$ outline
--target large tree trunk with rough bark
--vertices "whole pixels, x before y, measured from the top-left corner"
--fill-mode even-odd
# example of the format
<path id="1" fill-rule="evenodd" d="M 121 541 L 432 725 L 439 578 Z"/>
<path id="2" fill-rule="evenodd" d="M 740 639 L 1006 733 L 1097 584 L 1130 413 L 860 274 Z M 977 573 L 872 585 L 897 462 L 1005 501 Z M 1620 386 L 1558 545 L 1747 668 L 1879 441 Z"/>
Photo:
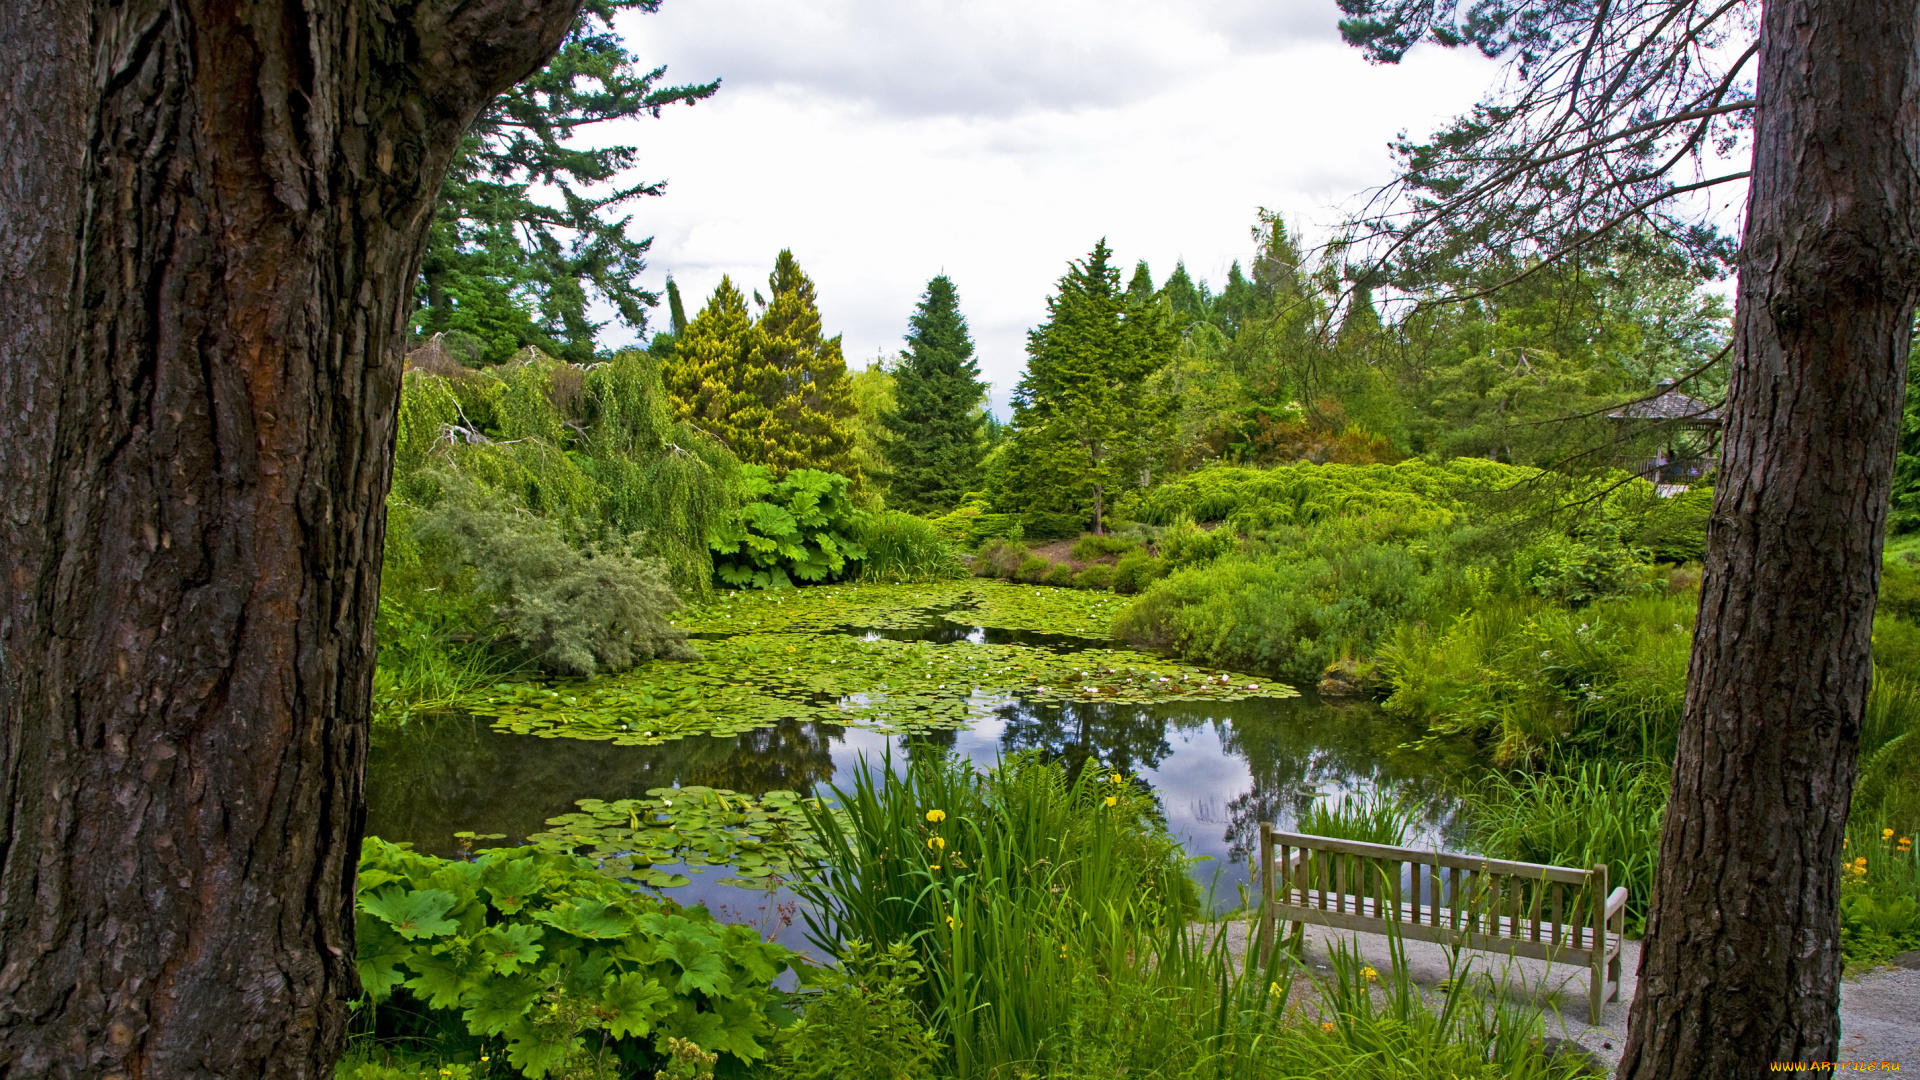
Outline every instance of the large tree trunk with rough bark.
<path id="1" fill-rule="evenodd" d="M 1920 6 L 1911 0 L 1768 0 L 1763 12 L 1754 167 L 1742 254 L 1732 384 L 1686 704 L 1640 976 L 1620 1076 L 1646 1080 L 1757 1076 L 1773 1061 L 1832 1061 L 1837 1057 L 1839 976 L 1838 878 L 1860 726 L 1871 676 L 1870 642 L 1920 257 Z"/>
<path id="2" fill-rule="evenodd" d="M 326 1077 L 342 1041 L 345 1000 L 357 992 L 352 927 L 376 601 L 405 312 L 441 178 L 465 126 L 490 98 L 543 63 L 569 27 L 578 0 L 323 0 L 303 5 L 247 0 L 6 0 L 0 21 L 0 1077 Z"/>

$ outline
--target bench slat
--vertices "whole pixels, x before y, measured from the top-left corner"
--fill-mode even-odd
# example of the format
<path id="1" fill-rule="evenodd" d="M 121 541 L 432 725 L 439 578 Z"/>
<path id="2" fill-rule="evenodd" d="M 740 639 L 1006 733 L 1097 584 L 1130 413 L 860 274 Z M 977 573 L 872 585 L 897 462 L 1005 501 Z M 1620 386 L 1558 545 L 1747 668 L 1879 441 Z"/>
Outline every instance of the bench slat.
<path id="1" fill-rule="evenodd" d="M 1570 868 L 1428 851 L 1276 831 L 1272 834 L 1277 842 L 1320 851 L 1376 858 L 1416 859 L 1437 866 L 1483 871 L 1575 884 L 1585 884 L 1589 872 Z"/>

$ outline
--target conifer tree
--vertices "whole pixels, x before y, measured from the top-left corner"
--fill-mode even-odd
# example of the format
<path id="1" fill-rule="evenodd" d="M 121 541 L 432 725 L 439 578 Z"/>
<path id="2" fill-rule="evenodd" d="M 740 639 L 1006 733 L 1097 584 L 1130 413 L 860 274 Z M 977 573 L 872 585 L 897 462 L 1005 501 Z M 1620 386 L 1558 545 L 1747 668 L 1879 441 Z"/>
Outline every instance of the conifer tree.
<path id="1" fill-rule="evenodd" d="M 1028 369 L 1014 392 L 1014 428 L 1000 501 L 1016 509 L 1089 511 L 1095 532 L 1103 531 L 1107 507 L 1116 488 L 1139 480 L 1169 433 L 1172 401 L 1147 389 L 1148 380 L 1171 358 L 1177 344 L 1158 303 L 1122 293 L 1109 248 L 1102 239 L 1085 260 L 1072 263 L 1055 296 L 1048 300 L 1048 323 L 1030 332 Z"/>
<path id="2" fill-rule="evenodd" d="M 796 468 L 810 468 L 847 475 L 858 490 L 864 477 L 854 454 L 854 436 L 849 421 L 857 412 L 838 337 L 824 339 L 813 286 L 789 251 L 782 251 L 770 280 L 772 296 L 758 322 L 750 316 L 744 295 L 725 277 L 709 301 L 675 340 L 662 373 L 678 416 L 720 440 L 743 462 L 769 466 L 777 478 Z"/>
<path id="3" fill-rule="evenodd" d="M 980 407 L 987 391 L 973 357 L 974 347 L 951 280 L 943 274 L 931 279 L 910 321 L 910 330 L 894 384 L 895 409 L 884 419 L 891 436 L 885 450 L 893 471 L 890 493 L 891 504 L 914 513 L 947 511 L 981 484 L 981 462 L 986 449 L 982 428 L 985 417 Z"/>

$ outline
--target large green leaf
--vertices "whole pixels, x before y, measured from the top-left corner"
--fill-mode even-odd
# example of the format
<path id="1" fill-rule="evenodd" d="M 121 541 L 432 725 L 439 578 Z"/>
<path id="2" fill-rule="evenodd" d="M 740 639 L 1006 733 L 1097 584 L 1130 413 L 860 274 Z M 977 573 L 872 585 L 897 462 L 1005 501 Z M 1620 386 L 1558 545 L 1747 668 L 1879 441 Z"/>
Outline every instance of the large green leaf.
<path id="1" fill-rule="evenodd" d="M 644 1036 L 652 1029 L 658 1018 L 670 1008 L 672 994 L 667 988 L 639 973 L 627 973 L 610 980 L 602 996 L 601 1013 L 608 1015 L 604 1025 L 615 1037 Z"/>
<path id="2" fill-rule="evenodd" d="M 456 923 L 444 917 L 458 900 L 454 895 L 442 890 L 404 890 L 398 887 L 389 887 L 369 897 L 363 895 L 360 909 L 381 919 L 404 937 L 414 939 L 442 936 L 454 932 L 458 927 Z"/>
<path id="3" fill-rule="evenodd" d="M 537 962 L 542 950 L 537 942 L 544 932 L 539 926 L 523 923 L 512 923 L 489 928 L 475 939 L 475 945 L 480 948 L 490 968 L 497 972 L 510 975 Z"/>
<path id="4" fill-rule="evenodd" d="M 605 940 L 619 937 L 630 931 L 634 926 L 632 917 L 609 902 L 596 899 L 569 900 L 549 910 L 533 912 L 533 917 L 568 934 L 591 940 Z"/>

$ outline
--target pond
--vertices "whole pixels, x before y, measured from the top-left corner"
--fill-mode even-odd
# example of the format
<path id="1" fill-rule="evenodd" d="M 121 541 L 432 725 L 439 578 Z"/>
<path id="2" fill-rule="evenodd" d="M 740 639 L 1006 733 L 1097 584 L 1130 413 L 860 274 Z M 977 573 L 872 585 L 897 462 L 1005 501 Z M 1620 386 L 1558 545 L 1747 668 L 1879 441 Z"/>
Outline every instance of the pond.
<path id="1" fill-rule="evenodd" d="M 1454 784 L 1478 762 L 1469 746 L 1426 740 L 1366 702 L 1325 701 L 1272 685 L 1256 674 L 1203 671 L 1116 649 L 1102 638 L 1101 603 L 1080 593 L 1027 601 L 1016 593 L 1067 593 L 1063 590 L 959 586 L 887 597 L 882 590 L 849 589 L 799 606 L 765 599 L 687 620 L 710 663 L 751 653 L 759 659 L 686 694 L 661 682 L 669 678 L 702 678 L 699 665 L 651 665 L 647 694 L 619 698 L 682 701 L 674 716 L 628 704 L 616 715 L 601 707 L 611 690 L 584 684 L 547 687 L 555 696 L 532 721 L 521 706 L 480 705 L 496 714 L 448 713 L 377 731 L 369 764 L 369 833 L 445 856 L 462 849 L 456 831 L 504 835 L 498 843 L 517 843 L 584 799 L 638 798 L 655 788 L 699 785 L 756 794 L 779 789 L 826 795 L 828 785 L 847 786 L 857 761 L 893 759 L 896 767 L 930 744 L 987 765 L 1011 752 L 1033 750 L 1076 763 L 1094 761 L 1134 777 L 1155 794 L 1173 833 L 1197 859 L 1193 873 L 1221 909 L 1238 905 L 1262 821 L 1286 827 L 1320 795 L 1388 789 L 1425 807 L 1418 843 L 1444 845 L 1457 830 Z M 712 871 L 668 893 L 800 944 L 789 897 L 718 885 Z M 859 670 L 848 683 L 822 686 L 816 673 L 777 707 L 739 693 L 780 690 L 763 659 L 794 673 L 840 662 Z M 711 733 L 656 739 L 650 732 L 704 708 Z M 1051 635 L 1030 624 L 1051 619 L 1081 632 Z M 848 646 L 881 651 L 872 662 L 849 661 Z M 742 724 L 723 714 L 728 703 L 754 711 Z M 1035 679 L 1031 688 L 1006 684 L 1014 668 Z M 902 707 L 932 718 L 925 726 L 902 720 Z M 1087 685 L 1060 693 L 1063 670 Z M 632 676 L 595 680 L 631 692 Z M 716 621 L 754 624 L 732 631 L 711 629 Z"/>

